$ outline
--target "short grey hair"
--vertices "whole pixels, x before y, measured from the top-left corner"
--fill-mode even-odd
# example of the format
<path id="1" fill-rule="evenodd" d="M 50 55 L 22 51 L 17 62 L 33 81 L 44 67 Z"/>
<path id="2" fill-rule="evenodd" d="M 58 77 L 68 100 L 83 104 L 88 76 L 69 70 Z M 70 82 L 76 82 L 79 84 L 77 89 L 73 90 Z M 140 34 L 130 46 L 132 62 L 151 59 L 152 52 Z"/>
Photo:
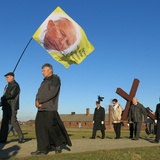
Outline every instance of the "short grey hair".
<path id="1" fill-rule="evenodd" d="M 138 100 L 138 98 L 134 97 L 132 98 Z"/>
<path id="2" fill-rule="evenodd" d="M 53 73 L 53 68 L 51 64 L 47 63 L 46 63 L 42 66 L 42 70 L 44 67 L 48 67 L 51 71 L 52 70 Z"/>

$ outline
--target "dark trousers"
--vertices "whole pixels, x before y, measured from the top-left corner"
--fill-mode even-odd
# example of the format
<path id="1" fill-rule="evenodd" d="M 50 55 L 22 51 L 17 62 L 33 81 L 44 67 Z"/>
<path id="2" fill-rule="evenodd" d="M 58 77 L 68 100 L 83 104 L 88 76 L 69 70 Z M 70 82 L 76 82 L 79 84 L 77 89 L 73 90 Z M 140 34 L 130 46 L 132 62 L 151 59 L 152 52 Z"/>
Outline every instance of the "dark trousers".
<path id="1" fill-rule="evenodd" d="M 116 138 L 120 138 L 121 134 L 121 123 L 113 123 L 114 130 L 116 135 Z"/>
<path id="2" fill-rule="evenodd" d="M 93 127 L 92 138 L 95 138 L 96 137 L 96 133 L 97 131 L 96 127 Z M 102 135 L 102 138 L 105 138 L 105 130 L 100 130 Z"/>
<path id="3" fill-rule="evenodd" d="M 160 140 L 160 120 L 157 121 L 156 132 L 156 136 L 155 140 L 158 141 Z"/>
<path id="4" fill-rule="evenodd" d="M 135 133 L 135 138 L 138 139 L 139 139 L 141 128 L 142 122 L 134 122 L 133 125 L 133 133 Z"/>
<path id="5" fill-rule="evenodd" d="M 19 139 L 20 140 L 24 138 L 23 134 L 18 121 L 17 120 L 17 110 L 12 110 L 11 123 L 16 132 L 17 132 Z"/>
<path id="6" fill-rule="evenodd" d="M 135 137 L 134 126 L 134 124 L 133 123 L 129 123 L 129 125 L 130 137 L 131 138 Z"/>
<path id="7" fill-rule="evenodd" d="M 6 142 L 7 140 L 8 135 L 9 121 L 10 121 L 12 112 L 11 109 L 10 109 L 6 107 L 7 108 L 3 110 L 2 120 L 1 124 L 0 137 L 0 141 Z"/>
<path id="8" fill-rule="evenodd" d="M 6 142 L 7 140 L 8 135 L 9 121 L 13 126 L 13 127 L 17 133 L 19 137 L 19 140 L 23 139 L 23 134 L 19 124 L 17 120 L 17 110 L 5 109 L 3 111 L 2 123 L 1 126 L 0 137 L 0 141 L 2 141 Z"/>
<path id="9" fill-rule="evenodd" d="M 59 146 L 63 144 L 63 140 L 62 140 L 60 128 L 59 128 L 57 120 L 55 118 L 55 112 L 53 111 L 47 111 L 49 112 L 42 111 L 38 111 L 36 117 L 35 122 L 35 126 L 37 142 L 37 150 L 42 151 L 47 151 L 47 148 L 52 144 L 56 145 L 54 146 Z"/>

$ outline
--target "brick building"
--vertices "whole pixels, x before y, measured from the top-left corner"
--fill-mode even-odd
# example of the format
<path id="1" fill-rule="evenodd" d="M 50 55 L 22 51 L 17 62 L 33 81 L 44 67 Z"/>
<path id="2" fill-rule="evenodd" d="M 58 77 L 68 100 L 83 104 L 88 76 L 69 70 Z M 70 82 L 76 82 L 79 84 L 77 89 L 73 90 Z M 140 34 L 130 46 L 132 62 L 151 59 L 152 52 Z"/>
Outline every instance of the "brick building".
<path id="1" fill-rule="evenodd" d="M 84 114 L 76 114 L 75 112 L 71 112 L 71 114 L 60 114 L 60 116 L 63 122 L 65 127 L 68 128 L 91 128 L 89 129 L 93 128 L 93 114 L 90 114 L 90 109 L 88 108 L 86 108 L 86 113 Z M 112 119 L 112 106 L 109 106 L 109 111 L 106 115 L 105 113 L 105 125 L 107 130 L 113 130 Z M 34 120 L 29 120 L 29 121 L 24 124 L 26 124 L 32 126 L 36 125 L 35 124 Z M 128 124 L 127 126 L 127 121 L 123 121 L 124 125 L 123 124 L 122 129 L 129 129 Z M 142 129 L 145 129 L 146 128 L 144 122 L 142 125 Z"/>
<path id="2" fill-rule="evenodd" d="M 93 114 L 90 114 L 90 109 L 88 108 L 86 108 L 86 113 L 84 114 L 76 114 L 75 112 L 71 112 L 71 114 L 60 114 L 60 116 L 66 128 L 93 128 Z M 112 106 L 109 106 L 109 113 L 107 114 L 105 114 L 105 125 L 107 130 L 111 130 L 113 129 L 112 120 Z M 127 121 L 124 121 L 123 124 L 122 129 L 129 129 L 128 124 L 127 126 Z M 142 124 L 142 129 L 145 129 L 145 124 Z"/>

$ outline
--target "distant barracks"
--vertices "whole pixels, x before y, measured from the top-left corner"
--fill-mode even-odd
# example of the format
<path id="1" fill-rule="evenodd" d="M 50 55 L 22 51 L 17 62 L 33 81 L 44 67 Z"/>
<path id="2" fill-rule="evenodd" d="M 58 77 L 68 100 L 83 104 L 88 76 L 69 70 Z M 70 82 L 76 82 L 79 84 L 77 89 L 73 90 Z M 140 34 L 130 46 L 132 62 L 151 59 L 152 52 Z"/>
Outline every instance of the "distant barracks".
<path id="1" fill-rule="evenodd" d="M 84 114 L 76 114 L 75 112 L 71 112 L 71 114 L 60 114 L 60 116 L 63 122 L 65 127 L 68 128 L 85 128 L 92 129 L 93 127 L 93 114 L 90 114 L 90 109 L 88 108 L 86 108 L 86 113 Z M 112 119 L 112 106 L 109 106 L 109 111 L 106 115 L 105 113 L 105 122 L 106 130 L 113 130 Z M 124 121 L 122 124 L 122 130 L 125 129 L 129 129 L 129 126 L 127 125 L 127 121 Z M 31 125 L 32 127 L 34 124 L 34 122 L 35 121 L 31 120 L 27 122 L 26 121 L 27 125 Z M 144 130 L 146 128 L 144 122 L 142 125 L 142 130 Z"/>

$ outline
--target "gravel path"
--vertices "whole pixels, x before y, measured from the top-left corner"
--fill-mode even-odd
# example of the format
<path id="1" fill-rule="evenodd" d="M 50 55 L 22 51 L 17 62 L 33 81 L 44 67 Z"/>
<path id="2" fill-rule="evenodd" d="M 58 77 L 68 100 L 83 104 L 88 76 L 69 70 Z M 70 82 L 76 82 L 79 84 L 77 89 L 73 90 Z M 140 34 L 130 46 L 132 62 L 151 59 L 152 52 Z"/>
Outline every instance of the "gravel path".
<path id="1" fill-rule="evenodd" d="M 62 154 L 65 153 L 74 153 L 90 151 L 101 150 L 117 149 L 122 148 L 143 147 L 144 146 L 160 146 L 160 143 L 157 144 L 151 143 L 146 139 L 140 139 L 137 141 L 132 140 L 127 138 L 119 139 L 107 139 L 109 138 L 102 139 L 96 138 L 98 139 L 85 139 L 81 138 L 83 139 L 73 139 L 72 141 L 72 145 L 74 146 L 67 148 L 69 147 L 63 146 L 61 155 Z M 28 140 L 24 143 L 19 145 L 17 141 L 13 141 L 9 142 L 6 144 L 0 144 L 0 160 L 4 158 L 9 158 L 13 156 L 18 157 L 24 157 L 31 156 L 30 153 L 31 152 L 36 150 L 36 140 L 35 139 L 31 140 Z M 52 151 L 53 152 L 49 152 L 48 155 L 52 155 L 56 154 Z"/>

